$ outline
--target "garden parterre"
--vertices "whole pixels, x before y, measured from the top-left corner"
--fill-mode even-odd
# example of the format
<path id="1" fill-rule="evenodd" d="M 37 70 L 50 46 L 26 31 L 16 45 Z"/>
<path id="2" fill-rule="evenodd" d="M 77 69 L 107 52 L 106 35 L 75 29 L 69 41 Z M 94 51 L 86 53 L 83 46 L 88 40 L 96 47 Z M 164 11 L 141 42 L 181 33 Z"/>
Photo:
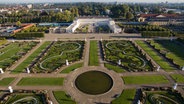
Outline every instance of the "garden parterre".
<path id="1" fill-rule="evenodd" d="M 152 69 L 151 65 L 150 64 L 145 58 L 134 46 L 131 42 L 132 41 L 103 41 L 103 47 L 105 52 L 104 55 L 106 61 L 122 66 L 124 66 L 127 70 L 132 71 L 151 71 Z"/>
<path id="2" fill-rule="evenodd" d="M 11 43 L 3 48 L 0 49 L 0 68 L 2 68 L 4 70 L 9 67 L 19 59 L 23 56 L 35 46 L 36 46 L 38 42 L 31 41 L 33 42 L 15 42 Z"/>
<path id="3" fill-rule="evenodd" d="M 67 59 L 69 63 L 76 61 L 78 61 L 83 58 L 84 41 L 68 41 L 66 42 L 62 41 L 58 41 L 54 43 L 51 47 L 40 60 L 39 60 L 34 68 L 34 71 L 39 72 L 51 72 L 59 68 L 64 65 L 66 65 L 66 61 Z"/>

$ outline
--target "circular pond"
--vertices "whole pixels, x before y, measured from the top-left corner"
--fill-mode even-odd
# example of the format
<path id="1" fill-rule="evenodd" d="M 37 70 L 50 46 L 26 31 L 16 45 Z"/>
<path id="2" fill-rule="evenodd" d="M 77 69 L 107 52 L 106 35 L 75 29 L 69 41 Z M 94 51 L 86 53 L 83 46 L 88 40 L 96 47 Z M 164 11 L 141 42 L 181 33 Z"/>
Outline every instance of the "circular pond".
<path id="1" fill-rule="evenodd" d="M 107 74 L 103 72 L 99 71 L 87 71 L 89 72 L 85 72 L 81 74 L 76 78 L 75 83 L 76 87 L 81 91 L 87 94 L 95 95 L 100 94 L 102 94 L 110 90 L 111 89 L 113 85 L 113 81 L 111 77 Z"/>

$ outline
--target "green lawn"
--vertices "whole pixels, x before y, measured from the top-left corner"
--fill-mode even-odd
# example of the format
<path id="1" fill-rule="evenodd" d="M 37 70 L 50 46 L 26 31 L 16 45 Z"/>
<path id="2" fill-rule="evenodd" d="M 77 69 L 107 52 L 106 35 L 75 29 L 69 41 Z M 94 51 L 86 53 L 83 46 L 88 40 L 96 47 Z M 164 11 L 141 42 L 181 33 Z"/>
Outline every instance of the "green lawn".
<path id="1" fill-rule="evenodd" d="M 78 63 L 73 65 L 72 65 L 68 67 L 61 71 L 61 73 L 69 73 L 74 70 L 83 66 L 83 63 Z"/>
<path id="2" fill-rule="evenodd" d="M 126 72 L 126 70 L 116 65 L 111 64 L 107 63 L 104 64 L 104 65 L 107 69 L 112 70 L 113 70 L 118 73 Z"/>
<path id="3" fill-rule="evenodd" d="M 32 47 L 36 46 L 38 42 L 13 42 L 15 43 L 11 43 L 5 47 L 0 49 L 1 54 L 0 55 L 0 67 L 4 69 L 6 69 L 6 68 L 11 66 L 16 61 L 19 59 L 30 50 L 32 49 Z"/>
<path id="4" fill-rule="evenodd" d="M 46 48 L 50 43 L 51 42 L 46 42 L 44 43 L 36 50 L 25 60 L 24 61 L 23 63 L 22 63 L 13 70 L 12 73 L 16 73 L 14 74 L 19 73 L 20 73 L 31 63 L 34 59 L 35 58 L 42 52 L 42 50 Z"/>
<path id="5" fill-rule="evenodd" d="M 12 82 L 14 82 L 12 81 L 16 78 L 12 77 L 8 77 L 10 78 L 4 78 L 1 80 L 0 81 L 0 86 L 7 86 Z"/>
<path id="6" fill-rule="evenodd" d="M 66 95 L 67 94 L 63 91 L 54 91 L 53 93 L 55 97 L 59 104 L 76 104 L 76 102 L 72 100 L 70 96 Z"/>
<path id="7" fill-rule="evenodd" d="M 180 83 L 184 83 L 184 76 L 180 74 L 171 74 L 171 76 L 175 81 Z"/>
<path id="8" fill-rule="evenodd" d="M 149 75 L 145 75 L 143 76 L 126 76 L 122 77 L 125 84 L 164 84 L 169 82 L 164 76 L 160 75 L 151 75 L 147 76 Z"/>
<path id="9" fill-rule="evenodd" d="M 64 78 L 39 78 L 33 77 L 35 78 L 23 78 L 19 81 L 17 85 L 20 86 L 59 86 L 63 85 Z"/>
<path id="10" fill-rule="evenodd" d="M 133 102 L 136 91 L 135 89 L 127 89 L 123 91 L 119 97 L 112 101 L 112 104 L 132 104 L 132 102 Z"/>
<path id="11" fill-rule="evenodd" d="M 0 45 L 6 44 L 7 40 L 0 40 Z"/>
<path id="12" fill-rule="evenodd" d="M 173 71 L 175 68 L 170 65 L 169 62 L 165 61 L 162 57 L 160 57 L 156 51 L 151 48 L 145 43 L 142 41 L 136 41 L 137 44 L 142 47 L 147 54 L 158 64 L 160 65 L 160 67 L 167 71 Z"/>
<path id="13" fill-rule="evenodd" d="M 98 51 L 97 42 L 98 41 L 90 41 L 90 46 L 89 59 L 89 66 L 98 66 L 99 65 L 98 54 L 97 49 Z"/>
<path id="14" fill-rule="evenodd" d="M 184 47 L 180 46 L 182 45 L 176 44 L 178 43 L 174 41 L 172 42 L 169 40 L 161 40 L 163 41 L 155 40 L 157 41 L 152 41 L 152 44 L 157 46 L 155 47 L 158 49 L 165 50 L 167 51 L 166 56 L 167 57 L 173 59 L 175 63 L 181 66 L 181 67 L 184 66 L 184 53 L 183 55 L 184 51 L 183 49 Z"/>

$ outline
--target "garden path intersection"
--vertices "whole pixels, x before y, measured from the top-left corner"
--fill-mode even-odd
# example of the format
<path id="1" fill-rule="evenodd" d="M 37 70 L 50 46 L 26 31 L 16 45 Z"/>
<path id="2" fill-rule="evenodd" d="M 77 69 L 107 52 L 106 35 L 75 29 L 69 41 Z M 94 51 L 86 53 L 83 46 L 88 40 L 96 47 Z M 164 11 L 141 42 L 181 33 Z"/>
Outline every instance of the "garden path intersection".
<path id="1" fill-rule="evenodd" d="M 45 38 L 41 39 L 43 41 L 37 40 L 14 40 L 17 41 L 37 41 L 39 42 L 36 47 L 29 51 L 25 56 L 21 58 L 7 70 L 6 70 L 4 74 L 0 74 L 0 79 L 11 77 L 14 77 L 15 79 L 9 86 L 13 86 L 11 87 L 15 90 L 47 90 L 50 99 L 53 103 L 54 104 L 58 104 L 58 103 L 53 94 L 52 91 L 64 91 L 69 95 L 70 95 L 73 100 L 80 104 L 86 104 L 105 103 L 109 103 L 113 100 L 115 95 L 120 94 L 123 90 L 124 89 L 137 89 L 145 86 L 166 87 L 172 87 L 175 82 L 175 80 L 170 76 L 173 74 L 180 74 L 184 77 L 184 71 L 179 70 L 175 70 L 170 72 L 168 72 L 161 68 L 160 71 L 146 72 L 130 72 L 116 73 L 115 71 L 109 70 L 103 66 L 105 62 L 101 56 L 100 49 L 98 49 L 98 56 L 100 64 L 99 66 L 90 66 L 88 65 L 89 61 L 90 40 L 95 40 L 99 41 L 104 40 L 128 40 L 132 41 L 137 40 L 143 40 L 144 42 L 145 38 L 141 38 L 140 34 L 128 34 L 122 33 L 124 34 L 47 34 L 46 33 Z M 86 41 L 85 42 L 82 61 L 81 60 L 77 62 L 72 63 L 68 66 L 61 67 L 61 68 L 56 71 L 54 71 L 50 73 L 30 73 L 30 74 L 23 72 L 24 73 L 12 74 L 11 71 L 13 70 L 25 60 L 45 42 L 48 41 L 55 41 L 55 40 L 59 41 L 80 40 Z M 101 71 L 109 75 L 113 80 L 113 85 L 111 89 L 105 93 L 104 94 L 94 95 L 89 95 L 82 92 L 77 89 L 75 83 L 75 79 L 82 73 L 89 71 L 95 71 L 93 70 L 100 71 Z M 153 75 L 163 75 L 168 81 L 168 83 L 158 84 L 125 84 L 125 81 L 121 79 L 123 78 L 121 77 L 128 76 L 150 76 Z M 62 86 L 57 85 L 55 86 L 44 85 L 40 86 L 39 85 L 35 86 L 21 86 L 17 85 L 21 79 L 26 77 L 31 78 L 64 78 L 64 81 Z M 73 71 L 69 73 L 61 73 L 61 72 L 64 68 L 69 67 L 79 62 L 83 62 L 84 66 Z M 182 87 L 184 87 L 184 83 L 178 83 L 178 89 L 183 95 L 184 97 L 184 90 L 182 90 Z M 8 86 L 4 86 L 0 86 L 0 90 L 8 90 Z M 156 38 L 159 40 L 164 40 L 169 38 Z M 149 57 L 152 61 L 158 65 L 151 57 Z M 152 40 L 152 38 L 148 38 L 150 39 L 146 39 L 147 40 Z M 10 43 L 13 40 L 9 40 Z"/>

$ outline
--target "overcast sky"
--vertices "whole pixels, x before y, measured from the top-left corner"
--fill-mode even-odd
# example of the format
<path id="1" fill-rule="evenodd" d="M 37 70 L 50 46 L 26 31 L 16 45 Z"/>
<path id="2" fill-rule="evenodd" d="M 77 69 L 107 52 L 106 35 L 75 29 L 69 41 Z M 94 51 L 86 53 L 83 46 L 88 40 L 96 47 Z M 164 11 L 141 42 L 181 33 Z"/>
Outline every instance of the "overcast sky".
<path id="1" fill-rule="evenodd" d="M 96 1 L 101 2 L 111 2 L 115 1 L 122 2 L 155 2 L 156 3 L 168 1 L 169 2 L 173 2 L 171 3 L 175 2 L 179 3 L 183 2 L 184 4 L 184 0 L 0 0 L 0 3 L 36 3 L 40 2 L 38 3 L 43 2 L 98 2 Z"/>

